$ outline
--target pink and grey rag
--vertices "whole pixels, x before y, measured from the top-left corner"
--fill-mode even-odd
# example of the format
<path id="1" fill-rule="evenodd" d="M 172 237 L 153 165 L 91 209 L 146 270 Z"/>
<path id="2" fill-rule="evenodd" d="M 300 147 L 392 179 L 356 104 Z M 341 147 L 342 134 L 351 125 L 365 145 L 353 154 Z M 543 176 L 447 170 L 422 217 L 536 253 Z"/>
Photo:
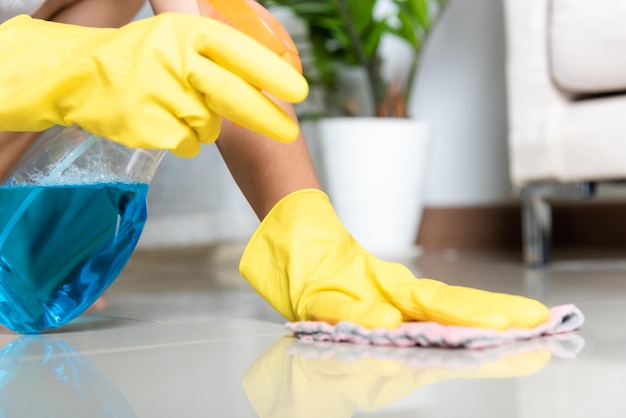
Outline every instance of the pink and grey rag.
<path id="1" fill-rule="evenodd" d="M 343 342 L 364 345 L 405 347 L 415 346 L 424 347 L 479 349 L 504 345 L 517 341 L 526 340 L 546 336 L 567 333 L 578 329 L 584 322 L 584 315 L 573 303 L 554 307 L 550 309 L 550 317 L 548 321 L 531 329 L 511 329 L 500 331 L 482 328 L 443 325 L 432 322 L 408 322 L 395 329 L 368 329 L 350 322 L 345 321 L 332 325 L 325 322 L 311 321 L 290 322 L 285 325 L 300 340 L 304 342 L 318 341 L 335 342 Z"/>

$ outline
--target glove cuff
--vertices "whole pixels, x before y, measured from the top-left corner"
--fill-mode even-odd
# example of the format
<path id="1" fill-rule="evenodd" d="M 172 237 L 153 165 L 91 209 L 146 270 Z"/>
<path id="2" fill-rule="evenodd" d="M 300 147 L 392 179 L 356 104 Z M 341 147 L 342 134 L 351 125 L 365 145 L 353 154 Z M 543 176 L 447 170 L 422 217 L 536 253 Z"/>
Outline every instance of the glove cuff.
<path id="1" fill-rule="evenodd" d="M 77 62 L 77 57 L 92 51 L 98 43 L 109 38 L 117 29 L 98 29 L 35 19 L 25 15 L 20 15 L 0 24 L 0 61 L 6 64 L 0 65 L 0 131 L 42 131 L 54 125 L 70 126 L 75 122 L 66 117 L 73 106 L 68 106 L 68 102 L 72 101 L 74 107 L 82 107 L 84 97 L 92 94 L 83 86 L 89 78 L 86 74 L 85 62 Z M 82 95 L 71 100 L 70 96 L 77 96 L 79 91 Z M 94 62 L 93 66 L 99 68 Z"/>
<path id="2" fill-rule="evenodd" d="M 319 258 L 314 255 L 316 248 L 311 248 L 309 239 L 313 233 L 316 237 L 328 235 L 328 231 L 339 226 L 341 231 L 345 231 L 336 215 L 327 195 L 319 189 L 302 189 L 287 195 L 277 202 L 263 220 L 253 235 L 245 249 L 239 265 L 240 273 L 260 295 L 282 315 L 292 321 L 297 320 L 294 305 L 299 298 L 306 279 L 318 266 L 309 264 L 319 262 Z M 337 233 L 326 238 L 336 240 Z M 346 231 L 344 238 L 353 239 Z M 312 257 L 302 257 L 308 254 Z"/>

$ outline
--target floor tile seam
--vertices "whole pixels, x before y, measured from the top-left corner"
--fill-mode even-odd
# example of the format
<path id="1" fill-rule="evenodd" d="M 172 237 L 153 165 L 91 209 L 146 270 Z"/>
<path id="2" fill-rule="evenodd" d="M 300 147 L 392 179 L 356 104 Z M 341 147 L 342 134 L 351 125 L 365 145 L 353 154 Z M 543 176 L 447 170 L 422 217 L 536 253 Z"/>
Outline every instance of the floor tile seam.
<path id="1" fill-rule="evenodd" d="M 219 331 L 226 331 L 228 328 L 220 327 L 216 327 L 204 324 L 195 324 L 180 322 L 173 322 L 161 320 L 152 320 L 122 316 L 118 316 L 107 314 L 94 314 L 93 316 L 110 319 L 125 321 L 139 322 L 142 323 L 159 325 L 172 326 L 188 327 L 205 329 L 209 329 Z M 257 320 L 253 318 L 229 318 L 242 321 L 252 321 Z M 273 323 L 271 324 L 278 326 L 283 324 Z M 219 320 L 217 317 L 215 320 Z"/>
<path id="2" fill-rule="evenodd" d="M 186 346 L 190 346 L 214 343 L 229 341 L 244 340 L 255 338 L 260 338 L 275 337 L 277 338 L 289 335 L 287 331 L 286 333 L 280 333 L 260 334 L 248 336 L 230 337 L 215 338 L 191 341 L 168 343 L 154 344 L 138 345 L 134 346 L 95 350 L 91 349 L 87 350 L 80 350 L 80 354 L 91 356 L 111 354 L 147 350 L 152 350 L 166 348 L 173 348 Z"/>
<path id="3" fill-rule="evenodd" d="M 220 342 L 241 340 L 255 338 L 262 338 L 273 337 L 280 338 L 291 334 L 288 333 L 282 334 L 278 333 L 276 334 L 262 334 L 251 336 L 229 337 L 180 342 L 155 344 L 148 344 L 124 347 L 101 349 L 78 349 L 73 353 L 54 353 L 46 355 L 46 360 L 71 357 L 92 356 L 104 355 L 129 352 L 147 350 L 152 350 L 166 348 L 174 348 L 178 347 L 199 345 Z M 41 361 L 41 356 L 24 356 L 19 358 L 19 361 Z"/>

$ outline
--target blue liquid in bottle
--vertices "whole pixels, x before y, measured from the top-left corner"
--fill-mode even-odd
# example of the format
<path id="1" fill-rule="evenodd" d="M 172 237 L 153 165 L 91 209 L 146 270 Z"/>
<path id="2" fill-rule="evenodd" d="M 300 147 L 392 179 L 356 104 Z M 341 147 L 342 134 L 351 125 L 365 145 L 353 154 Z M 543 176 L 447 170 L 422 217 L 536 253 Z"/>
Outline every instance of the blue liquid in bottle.
<path id="1" fill-rule="evenodd" d="M 124 182 L 71 185 L 21 186 L 0 186 L 0 323 L 15 332 L 30 334 L 65 324 L 86 310 L 114 281 L 130 257 L 141 234 L 147 215 L 146 201 L 149 184 Z"/>

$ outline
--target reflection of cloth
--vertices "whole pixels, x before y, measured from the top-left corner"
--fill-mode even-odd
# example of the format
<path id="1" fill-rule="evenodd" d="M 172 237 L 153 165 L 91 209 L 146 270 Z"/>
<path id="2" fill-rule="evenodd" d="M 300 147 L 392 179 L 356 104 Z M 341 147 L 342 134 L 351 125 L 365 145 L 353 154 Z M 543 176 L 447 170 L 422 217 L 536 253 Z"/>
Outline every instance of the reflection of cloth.
<path id="1" fill-rule="evenodd" d="M 45 0 L 0 0 L 0 23 L 1 23 L 11 18 L 21 14 L 26 14 L 31 15 L 41 7 Z"/>
<path id="2" fill-rule="evenodd" d="M 584 317 L 581 311 L 572 304 L 552 307 L 549 321 L 531 329 L 512 329 L 501 331 L 480 328 L 457 326 L 447 326 L 432 322 L 419 322 L 405 323 L 395 329 L 367 329 L 352 323 L 344 321 L 333 325 L 324 322 L 310 321 L 291 322 L 286 325 L 288 329 L 294 333 L 296 337 L 304 341 L 318 341 L 345 342 L 370 345 L 407 347 L 411 346 L 478 349 L 506 344 L 514 341 L 523 340 L 549 335 L 566 333 L 577 329 L 584 323 Z"/>
<path id="3" fill-rule="evenodd" d="M 413 347 L 379 346 L 335 343 L 331 342 L 306 342 L 297 340 L 285 350 L 287 354 L 297 356 L 301 358 L 311 358 L 324 359 L 335 358 L 342 362 L 352 362 L 369 358 L 378 361 L 389 360 L 403 364 L 408 367 L 427 369 L 465 370 L 474 369 L 484 364 L 495 363 L 505 358 L 512 358 L 520 354 L 535 351 L 546 350 L 556 357 L 567 359 L 573 359 L 581 352 L 586 342 L 581 336 L 574 334 L 560 334 L 543 338 L 520 341 L 515 344 L 509 344 L 497 347 L 490 347 L 480 350 L 452 350 L 441 348 L 434 348 L 426 350 Z"/>
<path id="4" fill-rule="evenodd" d="M 405 347 L 361 345 L 324 342 L 304 342 L 293 338 L 283 337 L 249 367 L 243 378 L 243 385 L 251 403 L 260 417 L 283 418 L 353 417 L 356 409 L 375 410 L 403 399 L 419 388 L 447 380 L 460 379 L 504 379 L 531 375 L 540 372 L 553 356 L 564 358 L 574 358 L 584 346 L 584 339 L 574 333 L 530 340 L 504 346 L 478 350 L 420 349 Z"/>

